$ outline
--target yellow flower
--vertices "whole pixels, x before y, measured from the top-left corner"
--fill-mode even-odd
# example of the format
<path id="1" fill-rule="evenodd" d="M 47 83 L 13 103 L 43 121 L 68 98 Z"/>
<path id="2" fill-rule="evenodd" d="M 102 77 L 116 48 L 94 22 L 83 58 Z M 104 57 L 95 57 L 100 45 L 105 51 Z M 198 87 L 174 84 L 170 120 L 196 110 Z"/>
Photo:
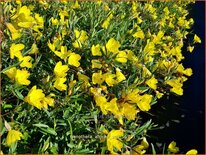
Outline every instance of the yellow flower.
<path id="1" fill-rule="evenodd" d="M 188 46 L 187 48 L 187 52 L 188 50 L 191 54 L 193 52 L 194 48 L 194 46 Z"/>
<path id="2" fill-rule="evenodd" d="M 18 9 L 15 15 L 11 17 L 11 20 L 15 20 L 18 21 L 17 24 L 19 27 L 25 28 L 29 28 L 33 27 L 34 24 L 36 24 L 36 22 L 32 16 L 30 16 L 31 12 L 27 6 L 23 6 L 19 8 Z"/>
<path id="3" fill-rule="evenodd" d="M 53 50 L 55 51 L 53 51 L 55 54 L 56 55 L 62 59 L 62 60 L 66 61 L 67 57 L 73 52 L 69 50 L 68 51 L 66 46 L 61 46 L 61 52 Z M 50 47 L 54 49 L 56 48 L 54 47 Z"/>
<path id="4" fill-rule="evenodd" d="M 171 85 L 169 86 L 174 87 L 170 89 L 170 91 L 176 93 L 178 95 L 183 95 L 183 89 L 181 88 L 183 84 L 181 82 L 180 84 L 180 79 L 178 78 L 179 79 L 174 79 L 167 81 L 166 80 L 166 84 Z"/>
<path id="5" fill-rule="evenodd" d="M 141 111 L 149 111 L 151 107 L 150 104 L 152 100 L 152 95 L 145 94 L 141 96 L 138 96 L 137 99 L 139 101 L 136 101 L 137 106 L 139 107 Z"/>
<path id="6" fill-rule="evenodd" d="M 193 39 L 194 43 L 201 43 L 201 40 L 195 33 L 194 37 L 194 41 Z"/>
<path id="7" fill-rule="evenodd" d="M 102 3 L 102 0 L 98 0 L 97 3 L 99 5 L 103 4 Z"/>
<path id="8" fill-rule="evenodd" d="M 85 87 L 90 86 L 89 80 L 91 79 L 87 76 L 83 74 L 79 73 L 78 74 L 78 80 L 84 82 L 83 85 Z"/>
<path id="9" fill-rule="evenodd" d="M 16 82 L 21 85 L 29 85 L 30 84 L 30 80 L 29 82 L 28 78 L 30 75 L 30 73 L 26 70 L 21 70 L 17 69 L 16 71 L 15 78 L 15 82 Z"/>
<path id="10" fill-rule="evenodd" d="M 27 56 L 23 57 L 24 56 L 21 57 L 20 55 L 19 60 L 20 61 L 21 61 L 23 62 L 19 65 L 23 68 L 24 67 L 31 68 L 32 67 L 32 63 L 30 62 L 29 61 L 33 58 L 31 56 Z"/>
<path id="11" fill-rule="evenodd" d="M 32 50 L 28 53 L 31 54 L 37 54 L 39 51 L 37 45 L 34 43 L 33 42 L 31 49 Z"/>
<path id="12" fill-rule="evenodd" d="M 93 84 L 97 84 L 101 85 L 104 81 L 104 75 L 103 77 L 102 72 L 98 72 L 100 73 L 93 73 L 92 76 L 92 82 Z"/>
<path id="13" fill-rule="evenodd" d="M 82 46 L 80 41 L 76 40 L 74 40 L 76 41 L 71 44 L 76 48 L 81 48 Z"/>
<path id="14" fill-rule="evenodd" d="M 134 51 L 128 50 L 123 50 L 127 53 L 127 57 L 129 61 L 130 60 L 134 62 L 137 62 L 138 60 L 138 59 L 133 52 Z"/>
<path id="15" fill-rule="evenodd" d="M 167 15 L 169 15 L 170 11 L 169 11 L 168 7 L 165 7 L 163 10 L 163 12 Z"/>
<path id="16" fill-rule="evenodd" d="M 174 28 L 174 25 L 171 20 L 168 25 L 170 28 Z"/>
<path id="17" fill-rule="evenodd" d="M 16 71 L 17 71 L 16 67 L 13 67 L 5 71 L 5 73 L 13 82 L 15 79 Z"/>
<path id="18" fill-rule="evenodd" d="M 115 54 L 119 52 L 119 47 L 122 45 L 120 43 L 113 38 L 109 39 L 109 40 L 106 45 L 106 49 L 110 52 L 113 52 Z"/>
<path id="19" fill-rule="evenodd" d="M 13 59 L 15 58 L 13 57 L 17 57 L 18 58 L 22 56 L 21 50 L 24 49 L 25 45 L 24 47 L 24 44 L 15 44 L 13 43 L 10 48 L 10 58 Z"/>
<path id="20" fill-rule="evenodd" d="M 113 17 L 113 15 L 111 14 L 106 18 L 108 19 L 105 19 L 102 25 L 101 24 L 102 28 L 107 29 L 109 25 L 111 20 Z"/>
<path id="21" fill-rule="evenodd" d="M 54 105 L 54 99 L 49 96 L 47 96 L 43 98 L 42 101 L 42 107 L 46 109 L 48 109 L 48 105 L 53 107 Z"/>
<path id="22" fill-rule="evenodd" d="M 82 43 L 83 45 L 84 43 L 88 38 L 86 31 L 82 30 L 80 31 L 76 29 L 75 28 L 74 32 L 76 40 L 74 43 L 71 44 L 76 48 L 81 48 L 82 47 Z"/>
<path id="23" fill-rule="evenodd" d="M 24 97 L 24 101 L 34 106 L 39 109 L 42 109 L 43 107 L 42 100 L 44 99 L 45 95 L 43 92 L 43 90 L 39 89 L 38 90 L 36 85 L 32 87 L 25 98 Z"/>
<path id="24" fill-rule="evenodd" d="M 92 95 L 97 96 L 101 96 L 101 94 L 102 88 L 92 87 L 91 86 L 89 91 Z"/>
<path id="25" fill-rule="evenodd" d="M 107 72 L 109 73 L 106 73 L 102 76 L 104 76 L 104 79 L 108 86 L 114 86 L 112 85 L 116 84 L 116 80 L 114 79 L 116 76 L 117 75 Z"/>
<path id="26" fill-rule="evenodd" d="M 37 30 L 39 28 L 43 28 L 44 26 L 44 21 L 43 17 L 38 14 L 35 13 L 35 17 L 37 25 L 36 26 Z"/>
<path id="27" fill-rule="evenodd" d="M 63 91 L 67 89 L 67 85 L 63 83 L 67 82 L 66 81 L 66 78 L 65 77 L 61 78 L 63 77 L 59 78 L 57 78 L 54 84 L 54 87 L 59 90 L 62 91 Z"/>
<path id="28" fill-rule="evenodd" d="M 145 150 L 143 145 L 136 145 L 133 149 L 132 154 L 138 154 L 136 153 L 141 154 L 143 154 L 147 151 Z"/>
<path id="29" fill-rule="evenodd" d="M 154 8 L 151 4 L 147 3 L 146 5 L 145 3 L 145 8 L 144 9 L 148 11 L 152 14 L 155 13 L 156 9 L 157 8 Z"/>
<path id="30" fill-rule="evenodd" d="M 146 84 L 151 88 L 155 90 L 157 89 L 157 84 L 158 82 L 156 78 L 154 77 L 152 77 L 152 78 L 146 81 Z"/>
<path id="31" fill-rule="evenodd" d="M 177 148 L 176 146 L 176 142 L 173 141 L 169 144 L 168 149 L 171 153 L 177 153 L 179 150 L 178 146 Z"/>
<path id="32" fill-rule="evenodd" d="M 137 24 L 141 24 L 143 20 L 139 17 L 137 17 Z"/>
<path id="33" fill-rule="evenodd" d="M 121 151 L 122 147 L 123 147 L 123 143 L 119 140 L 118 141 L 118 137 L 124 136 L 123 135 L 123 130 L 111 130 L 108 135 L 107 138 L 107 147 L 109 151 L 113 154 L 116 152 L 114 152 L 114 148 L 115 148 L 120 151 Z"/>
<path id="34" fill-rule="evenodd" d="M 105 3 L 104 7 L 104 11 L 109 11 L 110 9 L 108 5 L 108 4 Z"/>
<path id="35" fill-rule="evenodd" d="M 102 112 L 102 113 L 106 115 L 107 113 L 107 99 L 103 96 L 95 95 L 94 98 L 95 101 L 97 106 L 99 106 Z"/>
<path id="36" fill-rule="evenodd" d="M 164 32 L 163 31 L 159 31 L 156 36 L 155 34 L 154 37 L 152 41 L 154 44 L 161 44 L 161 39 L 163 38 L 164 34 Z"/>
<path id="37" fill-rule="evenodd" d="M 55 44 L 50 43 L 50 40 L 47 44 L 51 51 L 54 52 L 55 52 Z"/>
<path id="38" fill-rule="evenodd" d="M 66 73 L 69 69 L 67 65 L 62 65 L 62 62 L 60 61 L 55 65 L 54 72 L 57 78 L 58 77 L 65 77 L 67 74 Z"/>
<path id="39" fill-rule="evenodd" d="M 92 45 L 91 49 L 93 57 L 94 56 L 102 56 L 102 54 L 100 50 L 100 45 L 98 44 L 96 45 Z"/>
<path id="40" fill-rule="evenodd" d="M 177 68 L 177 72 L 184 74 L 188 76 L 191 76 L 192 74 L 192 69 L 190 68 L 185 69 L 183 65 L 181 64 L 179 64 Z"/>
<path id="41" fill-rule="evenodd" d="M 92 68 L 99 68 L 99 70 L 102 66 L 101 62 L 98 60 L 94 59 L 90 62 L 92 62 Z"/>
<path id="42" fill-rule="evenodd" d="M 145 150 L 146 149 L 149 147 L 149 143 L 148 143 L 146 138 L 144 136 L 141 142 L 141 145 L 144 146 Z"/>
<path id="43" fill-rule="evenodd" d="M 143 137 L 143 140 L 142 140 L 140 145 L 138 145 L 133 148 L 135 150 L 131 153 L 135 154 L 138 153 L 140 154 L 144 154 L 145 153 L 147 148 L 149 147 L 149 143 L 147 141 L 145 137 Z"/>
<path id="44" fill-rule="evenodd" d="M 155 46 L 154 42 L 152 42 L 149 40 L 147 40 L 147 43 L 143 51 L 147 54 L 152 55 L 153 55 L 153 54 L 155 50 Z"/>
<path id="45" fill-rule="evenodd" d="M 68 26 L 67 22 L 69 21 L 64 19 L 66 18 L 64 17 L 68 17 L 68 12 L 64 10 L 61 10 L 59 13 L 60 19 L 60 23 L 63 25 L 67 24 L 66 25 Z"/>
<path id="46" fill-rule="evenodd" d="M 195 155 L 199 152 L 195 149 L 193 149 L 189 150 L 186 154 L 187 155 Z"/>
<path id="47" fill-rule="evenodd" d="M 51 19 L 52 26 L 55 26 L 59 24 L 59 22 L 57 18 L 56 20 L 53 16 Z"/>
<path id="48" fill-rule="evenodd" d="M 76 0 L 74 5 L 72 5 L 72 8 L 75 9 L 79 9 L 80 7 L 80 6 L 77 0 Z"/>
<path id="49" fill-rule="evenodd" d="M 112 112 L 110 113 L 114 114 L 115 118 L 117 118 L 119 122 L 119 123 L 123 125 L 123 116 L 122 118 L 123 115 L 121 110 L 120 112 L 120 110 L 117 103 L 117 98 L 113 98 L 110 102 L 108 102 L 105 104 L 106 108 L 105 107 L 106 110 Z"/>
<path id="50" fill-rule="evenodd" d="M 135 89 L 133 90 L 129 90 L 128 94 L 126 96 L 126 100 L 127 100 L 130 102 L 128 103 L 132 102 L 130 103 L 136 103 L 137 99 L 137 96 L 139 96 L 139 89 Z"/>
<path id="51" fill-rule="evenodd" d="M 107 103 L 106 110 L 110 111 L 112 113 L 114 113 L 112 114 L 119 116 L 117 115 L 121 115 L 121 114 L 118 107 L 117 102 L 117 98 L 113 98 L 110 102 Z"/>
<path id="52" fill-rule="evenodd" d="M 67 4 L 67 1 L 69 0 L 60 0 L 61 3 Z"/>
<path id="53" fill-rule="evenodd" d="M 73 66 L 78 67 L 80 66 L 79 59 L 80 61 L 81 57 L 80 55 L 75 53 L 71 53 L 68 59 L 68 64 Z"/>
<path id="54" fill-rule="evenodd" d="M 25 67 L 30 68 L 32 67 L 32 63 L 30 62 L 29 61 L 33 58 L 30 56 L 23 56 L 21 52 L 22 48 L 23 50 L 25 46 L 22 44 L 12 44 L 10 48 L 10 58 L 13 59 L 15 58 L 13 57 L 17 57 L 19 61 L 22 61 L 20 65 L 21 67 Z"/>
<path id="55" fill-rule="evenodd" d="M 122 51 L 120 51 L 117 55 L 115 59 L 117 61 L 122 63 L 126 63 L 127 61 L 127 56 L 126 52 Z"/>
<path id="56" fill-rule="evenodd" d="M 121 70 L 118 68 L 116 68 L 116 76 L 118 84 L 120 82 L 121 82 L 126 79 L 124 75 L 125 74 L 122 74 Z"/>
<path id="57" fill-rule="evenodd" d="M 14 130 L 10 129 L 8 132 L 6 139 L 6 145 L 9 146 L 10 146 L 14 143 L 19 140 L 21 140 L 21 139 L 23 136 L 21 132 Z"/>
<path id="58" fill-rule="evenodd" d="M 179 87 L 174 87 L 170 89 L 170 91 L 176 93 L 178 95 L 183 95 L 183 89 Z"/>
<path id="59" fill-rule="evenodd" d="M 73 80 L 69 82 L 68 96 L 70 96 L 72 93 L 74 87 L 76 83 L 76 80 Z"/>
<path id="60" fill-rule="evenodd" d="M 182 27 L 183 26 L 186 24 L 185 17 L 182 17 L 178 18 L 178 20 L 177 24 Z"/>
<path id="61" fill-rule="evenodd" d="M 159 92 L 160 91 L 156 91 L 156 96 L 159 100 L 164 94 Z"/>
<path id="62" fill-rule="evenodd" d="M 12 40 L 15 40 L 21 37 L 23 35 L 10 23 L 6 23 L 6 25 L 10 32 L 12 37 Z"/>
<path id="63" fill-rule="evenodd" d="M 137 38 L 144 39 L 145 36 L 143 31 L 141 30 L 139 31 L 137 31 L 137 32 L 133 34 L 133 37 Z"/>
<path id="64" fill-rule="evenodd" d="M 192 69 L 190 68 L 186 68 L 188 69 L 185 69 L 183 73 L 188 76 L 191 76 L 192 74 Z"/>
<path id="65" fill-rule="evenodd" d="M 135 120 L 136 115 L 138 111 L 134 105 L 127 103 L 122 103 L 121 111 L 124 116 L 129 120 Z"/>

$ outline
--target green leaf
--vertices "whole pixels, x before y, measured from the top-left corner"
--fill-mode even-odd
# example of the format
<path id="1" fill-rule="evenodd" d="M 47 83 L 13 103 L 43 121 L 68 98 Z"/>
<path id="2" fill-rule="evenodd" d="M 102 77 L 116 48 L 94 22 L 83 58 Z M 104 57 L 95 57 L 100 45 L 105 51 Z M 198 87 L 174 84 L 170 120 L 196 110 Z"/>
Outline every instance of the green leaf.
<path id="1" fill-rule="evenodd" d="M 56 131 L 52 128 L 41 128 L 39 129 L 46 133 L 56 136 L 57 135 Z"/>
<path id="2" fill-rule="evenodd" d="M 24 97 L 21 93 L 21 91 L 20 93 L 18 89 L 15 89 L 13 92 L 15 96 L 17 96 L 19 99 L 24 100 Z"/>
<path id="3" fill-rule="evenodd" d="M 84 149 L 76 152 L 74 153 L 78 154 L 85 154 L 92 153 L 94 152 L 88 149 Z"/>
<path id="4" fill-rule="evenodd" d="M 69 118 L 70 110 L 68 109 L 64 112 L 63 117 L 64 119 L 68 119 Z"/>
<path id="5" fill-rule="evenodd" d="M 53 154 L 58 154 L 58 146 L 55 145 L 51 147 L 50 150 Z"/>
<path id="6" fill-rule="evenodd" d="M 44 143 L 42 150 L 42 152 L 44 152 L 48 149 L 50 140 L 50 137 L 48 137 L 46 141 Z"/>
<path id="7" fill-rule="evenodd" d="M 152 154 L 156 154 L 156 151 L 153 144 L 151 142 L 152 150 Z"/>
<path id="8" fill-rule="evenodd" d="M 6 68 L 1 71 L 0 70 L 0 74 L 3 73 L 4 73 L 11 68 L 16 67 L 22 63 L 24 61 L 20 61 L 20 62 L 13 64 L 15 65 L 10 65 L 10 66 Z"/>
<path id="9" fill-rule="evenodd" d="M 9 109 L 13 107 L 11 104 L 3 104 L 2 108 L 5 109 Z"/>
<path id="10" fill-rule="evenodd" d="M 9 149 L 9 154 L 14 154 L 16 150 L 18 141 L 17 141 L 13 143 L 12 143 Z"/>
<path id="11" fill-rule="evenodd" d="M 149 88 L 150 87 L 138 87 L 138 88 L 142 93 L 146 92 Z"/>
<path id="12" fill-rule="evenodd" d="M 49 128 L 49 126 L 44 124 L 38 123 L 39 124 L 34 124 L 32 125 L 40 128 L 42 127 Z"/>

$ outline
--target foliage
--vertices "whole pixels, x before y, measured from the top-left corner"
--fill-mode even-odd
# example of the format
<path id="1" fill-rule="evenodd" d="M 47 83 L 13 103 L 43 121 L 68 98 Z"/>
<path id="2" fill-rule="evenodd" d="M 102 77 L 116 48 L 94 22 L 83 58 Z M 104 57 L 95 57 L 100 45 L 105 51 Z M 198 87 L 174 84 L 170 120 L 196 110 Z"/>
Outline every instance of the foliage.
<path id="1" fill-rule="evenodd" d="M 192 73 L 192 69 L 184 67 L 181 62 L 184 58 L 182 49 L 185 44 L 188 34 L 193 35 L 190 31 L 194 19 L 187 19 L 188 12 L 187 7 L 191 2 L 187 1 L 169 2 L 121 2 L 111 1 L 83 2 L 51 1 L 47 2 L 43 0 L 33 1 L 22 1 L 17 0 L 14 2 L 1 2 L 3 21 L 2 27 L 3 37 L 1 49 L 2 61 L 2 120 L 4 124 L 1 130 L 2 140 L 2 152 L 7 153 L 74 153 L 78 154 L 85 153 L 136 153 L 143 154 L 150 146 L 155 154 L 155 146 L 147 142 L 148 135 L 147 131 L 156 127 L 151 120 L 143 121 L 142 113 L 148 112 L 154 104 L 158 104 L 158 99 L 165 95 L 174 94 L 183 95 L 183 84 Z M 194 40 L 188 40 L 188 51 L 192 53 L 195 43 L 201 43 L 200 38 L 194 34 Z M 169 153 L 175 153 L 179 151 L 174 141 L 168 148 Z M 191 150 L 189 154 L 194 154 L 196 150 Z"/>

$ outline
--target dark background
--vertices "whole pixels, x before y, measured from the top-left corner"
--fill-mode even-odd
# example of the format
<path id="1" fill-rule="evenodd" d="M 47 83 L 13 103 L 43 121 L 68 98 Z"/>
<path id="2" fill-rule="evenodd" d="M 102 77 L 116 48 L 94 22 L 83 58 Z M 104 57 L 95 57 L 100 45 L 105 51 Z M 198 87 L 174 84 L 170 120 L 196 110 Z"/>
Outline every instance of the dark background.
<path id="1" fill-rule="evenodd" d="M 195 22 L 193 28 L 195 34 L 196 34 L 201 38 L 202 42 L 201 44 L 197 44 L 193 53 L 184 54 L 186 58 L 183 62 L 185 67 L 191 66 L 193 70 L 193 75 L 189 79 L 185 86 L 185 92 L 180 104 L 180 107 L 186 110 L 185 112 L 186 116 L 178 127 L 176 136 L 181 145 L 184 144 L 186 149 L 193 148 L 197 148 L 198 153 L 205 153 L 205 2 L 200 2 L 200 1 L 193 4 L 190 13 L 193 18 Z"/>
<path id="2" fill-rule="evenodd" d="M 191 53 L 186 51 L 186 47 L 183 48 L 183 55 L 186 57 L 183 61 L 183 66 L 186 68 L 192 68 L 194 74 L 185 82 L 183 87 L 184 91 L 184 96 L 174 96 L 166 97 L 160 100 L 160 104 L 154 106 L 154 113 L 153 122 L 160 124 L 162 129 L 159 130 L 149 131 L 153 133 L 148 135 L 155 135 L 151 138 L 154 143 L 159 142 L 159 146 L 162 143 L 166 143 L 166 149 L 171 141 L 176 141 L 177 145 L 180 149 L 180 153 L 185 153 L 191 149 L 197 149 L 199 154 L 205 154 L 205 91 L 205 1 L 198 1 L 188 7 L 189 11 L 189 17 L 193 18 L 195 22 L 191 30 L 193 34 L 197 34 L 201 38 L 202 42 L 201 44 L 196 44 L 194 51 Z M 193 35 L 188 37 L 189 40 L 193 40 Z"/>

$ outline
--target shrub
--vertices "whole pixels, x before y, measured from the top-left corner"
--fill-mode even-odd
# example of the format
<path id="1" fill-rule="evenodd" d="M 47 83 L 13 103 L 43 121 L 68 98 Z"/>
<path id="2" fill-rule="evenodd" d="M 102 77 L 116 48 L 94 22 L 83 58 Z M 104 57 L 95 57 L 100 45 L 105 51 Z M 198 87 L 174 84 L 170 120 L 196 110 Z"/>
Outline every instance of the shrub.
<path id="1" fill-rule="evenodd" d="M 166 2 L 119 2 L 115 1 L 79 2 L 68 2 L 64 0 L 52 2 L 47 2 L 43 0 L 33 1 L 22 1 L 16 0 L 16 2 L 1 2 L 3 19 L 2 32 L 2 83 L 2 120 L 4 124 L 1 130 L 2 140 L 2 152 L 7 153 L 100 153 L 135 153 L 144 154 L 150 145 L 147 141 L 148 136 L 147 131 L 157 126 L 150 120 L 143 120 L 142 114 L 149 111 L 154 104 L 158 104 L 158 100 L 163 96 L 171 94 L 183 95 L 183 84 L 192 73 L 192 68 L 184 68 L 181 61 L 184 59 L 182 47 L 187 44 L 189 53 L 193 51 L 194 44 L 202 42 L 196 34 L 193 40 L 187 40 L 188 34 L 192 34 L 190 29 L 194 21 L 187 18 L 188 13 L 187 8 L 191 1 Z M 180 150 L 173 141 L 168 147 L 168 153 L 175 153 Z M 189 154 L 194 154 L 196 150 L 190 150 Z M 155 152 L 154 146 L 151 145 L 154 154 Z M 184 43 L 186 39 L 188 44 Z"/>

